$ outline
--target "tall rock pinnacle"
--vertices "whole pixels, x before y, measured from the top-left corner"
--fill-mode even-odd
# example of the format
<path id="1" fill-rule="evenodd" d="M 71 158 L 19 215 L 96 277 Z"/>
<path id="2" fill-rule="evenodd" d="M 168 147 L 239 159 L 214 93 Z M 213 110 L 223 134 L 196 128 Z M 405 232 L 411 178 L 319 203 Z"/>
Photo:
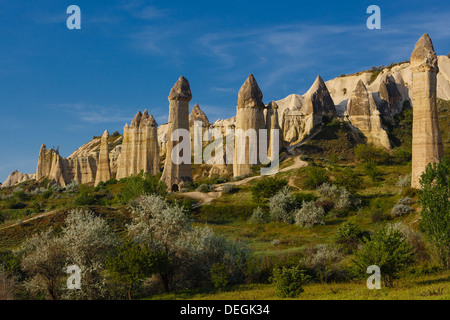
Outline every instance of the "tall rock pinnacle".
<path id="1" fill-rule="evenodd" d="M 420 188 L 419 179 L 428 164 L 433 163 L 440 162 L 443 155 L 443 146 L 439 128 L 438 117 L 436 102 L 437 74 L 439 71 L 438 64 L 438 60 L 431 40 L 428 34 L 424 34 L 417 42 L 411 56 L 410 62 L 413 82 L 412 88 L 413 121 L 412 144 L 412 165 L 411 186 L 415 188 Z"/>
<path id="2" fill-rule="evenodd" d="M 259 151 L 259 129 L 266 129 L 264 112 L 265 106 L 262 100 L 263 95 L 253 75 L 250 74 L 240 89 L 238 96 L 238 102 L 235 129 L 235 149 L 233 165 L 233 174 L 235 177 L 247 174 L 251 172 L 251 166 L 258 164 Z"/>
<path id="3" fill-rule="evenodd" d="M 96 187 L 101 181 L 105 182 L 111 179 L 111 175 L 109 155 L 108 140 L 109 135 L 108 131 L 105 131 L 101 137 L 100 151 L 99 154 L 95 183 Z"/>
<path id="4" fill-rule="evenodd" d="M 172 133 L 178 129 L 186 129 L 189 133 L 189 102 L 192 98 L 190 87 L 188 80 L 181 76 L 171 90 L 168 98 L 170 103 L 169 106 L 169 117 L 167 135 L 166 158 L 163 173 L 161 179 L 171 191 L 178 191 L 184 183 L 192 182 L 191 151 L 191 147 L 190 138 L 187 142 L 179 138 L 172 141 Z M 177 159 L 177 163 L 173 163 L 172 152 Z"/>

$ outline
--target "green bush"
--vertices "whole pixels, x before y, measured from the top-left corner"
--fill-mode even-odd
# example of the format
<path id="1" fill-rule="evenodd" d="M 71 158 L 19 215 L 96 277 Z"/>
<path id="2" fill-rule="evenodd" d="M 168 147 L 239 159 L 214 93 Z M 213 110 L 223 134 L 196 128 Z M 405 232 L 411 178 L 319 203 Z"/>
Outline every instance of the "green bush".
<path id="1" fill-rule="evenodd" d="M 263 178 L 258 180 L 255 185 L 251 187 L 253 197 L 256 201 L 260 200 L 264 198 L 270 198 L 288 184 L 286 180 L 274 177 L 264 176 Z"/>
<path id="2" fill-rule="evenodd" d="M 386 162 L 389 158 L 389 154 L 383 149 L 375 146 L 371 144 L 358 144 L 355 148 L 354 150 L 356 158 L 360 161 L 364 163 L 370 162 L 374 162 L 377 164 L 381 164 Z"/>
<path id="3" fill-rule="evenodd" d="M 122 199 L 124 203 L 128 203 L 131 201 L 144 194 L 155 194 L 163 196 L 167 195 L 167 187 L 164 182 L 163 182 L 155 176 L 145 175 L 143 173 L 139 174 L 140 175 L 124 178 L 119 181 L 125 183 L 121 190 Z"/>
<path id="4" fill-rule="evenodd" d="M 360 242 L 362 235 L 361 228 L 360 230 L 359 226 L 350 222 L 346 222 L 339 226 L 337 230 L 335 239 L 336 243 L 340 244 L 350 251 L 352 251 L 356 249 Z"/>
<path id="5" fill-rule="evenodd" d="M 450 160 L 446 158 L 440 163 L 428 164 L 420 179 L 420 184 L 422 188 L 419 197 L 419 202 L 422 206 L 421 217 L 421 227 L 435 248 L 442 263 L 448 268 L 450 268 L 450 181 Z"/>
<path id="6" fill-rule="evenodd" d="M 302 186 L 304 189 L 308 189 L 310 190 L 318 188 L 321 185 L 330 181 L 327 172 L 327 170 L 323 168 L 315 166 L 310 166 L 312 167 L 307 167 L 306 171 L 307 175 L 306 179 L 303 181 Z"/>
<path id="7" fill-rule="evenodd" d="M 415 261 L 414 256 L 414 248 L 406 239 L 402 232 L 397 229 L 394 225 L 388 225 L 371 236 L 370 241 L 365 237 L 365 245 L 361 250 L 355 253 L 356 258 L 354 262 L 361 273 L 366 271 L 368 266 L 375 265 L 379 267 L 386 286 L 392 287 L 394 279 L 398 279 L 401 272 L 404 271 Z"/>
<path id="8" fill-rule="evenodd" d="M 228 266 L 223 263 L 217 263 L 212 266 L 210 271 L 211 279 L 211 280 L 216 288 L 220 289 L 226 287 L 228 283 Z"/>
<path id="9" fill-rule="evenodd" d="M 289 268 L 283 267 L 281 270 L 276 267 L 273 271 L 272 281 L 276 287 L 276 295 L 282 298 L 294 298 L 298 296 L 303 292 L 304 292 L 303 285 L 309 281 L 311 277 L 305 274 L 305 270 L 300 270 L 299 267 L 295 267 Z"/>
<path id="10" fill-rule="evenodd" d="M 94 195 L 85 187 L 82 187 L 79 194 L 74 200 L 74 204 L 78 206 L 89 205 L 93 205 L 96 203 L 96 199 Z"/>
<path id="11" fill-rule="evenodd" d="M 350 167 L 346 167 L 346 168 L 336 174 L 333 183 L 335 185 L 346 188 L 348 191 L 353 192 L 360 190 L 363 181 Z"/>
<path id="12" fill-rule="evenodd" d="M 262 224 L 266 223 L 270 221 L 270 219 L 268 215 L 262 208 L 258 206 L 257 208 L 253 210 L 252 216 L 250 217 L 249 222 L 253 224 Z"/>

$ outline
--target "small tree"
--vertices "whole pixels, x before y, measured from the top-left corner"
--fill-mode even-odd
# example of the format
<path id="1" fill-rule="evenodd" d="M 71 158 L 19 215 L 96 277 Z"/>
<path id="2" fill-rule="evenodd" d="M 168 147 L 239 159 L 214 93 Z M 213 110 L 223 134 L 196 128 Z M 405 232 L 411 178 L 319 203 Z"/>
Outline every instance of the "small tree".
<path id="1" fill-rule="evenodd" d="M 35 292 L 40 292 L 44 290 L 48 298 L 52 300 L 57 300 L 61 299 L 62 291 L 60 284 L 62 278 L 66 276 L 64 269 L 66 265 L 66 256 L 63 243 L 59 238 L 54 237 L 51 229 L 27 239 L 16 253 L 22 257 L 21 267 L 31 278 L 29 283 L 30 291 Z"/>
<path id="2" fill-rule="evenodd" d="M 263 178 L 258 180 L 252 188 L 252 193 L 253 197 L 256 201 L 260 201 L 264 198 L 270 198 L 288 184 L 286 180 L 274 177 L 264 176 Z"/>
<path id="3" fill-rule="evenodd" d="M 304 188 L 307 189 L 315 189 L 319 187 L 321 185 L 325 183 L 329 182 L 329 178 L 327 174 L 327 170 L 323 168 L 314 166 L 310 166 L 312 167 L 307 167 L 307 175 L 306 179 L 302 183 Z"/>
<path id="4" fill-rule="evenodd" d="M 147 278 L 152 276 L 155 271 L 154 261 L 155 263 L 155 254 L 144 244 L 140 245 L 135 243 L 128 242 L 118 247 L 117 255 L 113 256 L 108 256 L 106 260 L 106 267 L 110 270 L 113 277 L 119 281 L 124 282 L 128 285 L 128 294 L 129 300 L 132 300 L 132 293 L 133 287 Z"/>
<path id="5" fill-rule="evenodd" d="M 306 275 L 305 272 L 298 267 L 294 267 L 290 268 L 283 267 L 281 270 L 276 267 L 273 271 L 273 275 L 271 279 L 276 287 L 276 295 L 282 298 L 294 298 L 304 292 L 303 285 L 307 283 L 310 279 L 310 276 Z"/>
<path id="6" fill-rule="evenodd" d="M 443 264 L 449 268 L 450 266 L 450 186 L 449 180 L 450 176 L 450 162 L 448 158 L 445 158 L 442 163 L 430 165 L 429 163 L 420 179 L 420 184 L 422 189 L 419 196 L 419 202 L 422 206 L 421 217 L 422 215 L 421 227 L 435 248 L 439 257 Z"/>
<path id="7" fill-rule="evenodd" d="M 406 239 L 404 235 L 394 225 L 390 224 L 389 225 L 380 230 L 372 235 L 370 239 L 364 238 L 366 243 L 360 251 L 355 253 L 357 259 L 353 260 L 361 272 L 366 272 L 368 266 L 373 265 L 380 267 L 382 276 L 384 278 L 385 286 L 392 287 L 394 279 L 398 279 L 400 272 L 405 270 L 410 264 L 414 262 L 414 249 Z"/>

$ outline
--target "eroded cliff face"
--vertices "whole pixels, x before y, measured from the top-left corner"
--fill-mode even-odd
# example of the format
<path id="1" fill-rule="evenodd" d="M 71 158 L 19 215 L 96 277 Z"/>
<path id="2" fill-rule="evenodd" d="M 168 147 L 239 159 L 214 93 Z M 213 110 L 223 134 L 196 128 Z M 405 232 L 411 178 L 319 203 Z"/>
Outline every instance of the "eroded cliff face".
<path id="1" fill-rule="evenodd" d="M 157 126 L 156 122 L 153 117 L 149 115 L 146 109 L 144 113 L 138 112 L 132 121 L 130 125 L 125 124 L 121 152 L 117 159 L 117 170 L 116 179 L 120 179 L 126 177 L 139 174 L 141 172 L 155 175 L 159 173 L 160 157 L 158 141 Z"/>
<path id="2" fill-rule="evenodd" d="M 372 93 L 368 91 L 362 81 L 359 81 L 348 102 L 346 113 L 347 118 L 353 126 L 360 130 L 367 139 L 367 142 L 386 149 L 390 149 L 390 143 L 387 132 L 384 128 L 381 122 L 381 114 L 379 112 Z"/>
<path id="3" fill-rule="evenodd" d="M 36 179 L 36 174 L 25 174 L 21 173 L 16 170 L 14 170 L 7 178 L 2 185 L 0 182 L 0 188 L 4 187 L 4 188 L 13 186 L 17 184 L 31 180 Z"/>
<path id="4" fill-rule="evenodd" d="M 319 75 L 309 90 L 303 95 L 291 95 L 277 102 L 281 116 L 281 120 L 280 127 L 282 131 L 283 140 L 286 145 L 290 145 L 298 143 L 306 137 L 314 126 L 332 118 L 337 116 L 335 106 L 327 87 L 322 79 Z"/>

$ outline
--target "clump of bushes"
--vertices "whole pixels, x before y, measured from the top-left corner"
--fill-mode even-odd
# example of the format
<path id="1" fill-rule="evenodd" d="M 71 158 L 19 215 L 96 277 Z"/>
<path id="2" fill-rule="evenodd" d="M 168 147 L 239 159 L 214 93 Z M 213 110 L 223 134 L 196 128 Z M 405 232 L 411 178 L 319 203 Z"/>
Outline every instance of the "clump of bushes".
<path id="1" fill-rule="evenodd" d="M 392 208 L 391 213 L 392 216 L 398 217 L 406 215 L 414 211 L 414 209 L 408 205 L 412 203 L 412 202 L 411 198 L 407 197 L 405 197 L 400 199 L 399 199 L 396 205 Z"/>
<path id="2" fill-rule="evenodd" d="M 223 185 L 222 189 L 222 193 L 227 194 L 231 194 L 237 192 L 238 188 L 232 184 L 226 184 L 224 185 Z"/>
<path id="3" fill-rule="evenodd" d="M 200 192 L 206 193 L 210 192 L 214 190 L 214 185 L 206 184 L 201 184 L 196 190 Z"/>

